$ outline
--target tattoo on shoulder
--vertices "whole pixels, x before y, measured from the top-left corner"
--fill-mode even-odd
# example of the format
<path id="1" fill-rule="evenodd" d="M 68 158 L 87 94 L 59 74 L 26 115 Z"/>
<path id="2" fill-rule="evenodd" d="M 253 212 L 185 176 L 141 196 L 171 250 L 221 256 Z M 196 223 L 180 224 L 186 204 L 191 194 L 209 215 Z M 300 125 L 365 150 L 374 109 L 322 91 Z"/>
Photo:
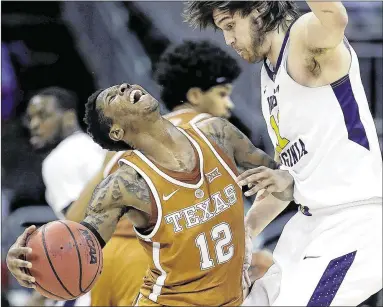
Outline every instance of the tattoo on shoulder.
<path id="1" fill-rule="evenodd" d="M 105 212 L 108 207 L 119 207 L 123 210 L 125 210 L 127 205 L 122 202 L 129 200 L 136 200 L 144 202 L 150 202 L 150 196 L 149 189 L 145 181 L 137 173 L 133 171 L 127 166 L 121 166 L 116 172 L 110 175 L 98 185 L 93 194 L 87 212 L 88 213 L 94 212 L 95 213 L 101 214 Z"/>
<path id="2" fill-rule="evenodd" d="M 230 134 L 232 129 L 231 126 L 232 126 L 227 120 L 220 118 L 214 117 L 201 122 L 200 129 L 205 133 L 207 137 L 221 148 L 228 156 L 233 158 L 232 146 L 230 142 Z"/>

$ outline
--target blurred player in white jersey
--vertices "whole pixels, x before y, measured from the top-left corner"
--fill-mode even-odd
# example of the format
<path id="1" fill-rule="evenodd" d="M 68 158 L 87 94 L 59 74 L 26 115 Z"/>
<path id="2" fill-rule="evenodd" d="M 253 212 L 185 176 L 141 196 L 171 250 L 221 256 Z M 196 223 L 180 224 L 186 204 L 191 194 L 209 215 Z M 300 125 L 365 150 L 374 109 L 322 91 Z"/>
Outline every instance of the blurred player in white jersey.
<path id="1" fill-rule="evenodd" d="M 186 19 L 192 24 L 202 27 L 211 25 L 222 30 L 226 43 L 234 48 L 242 58 L 251 63 L 264 61 L 261 75 L 262 109 L 275 150 L 276 157 L 282 164 L 281 168 L 290 172 L 295 182 L 294 199 L 300 206 L 300 210 L 286 225 L 274 253 L 275 263 L 263 278 L 255 283 L 244 305 L 315 306 L 358 305 L 382 288 L 382 160 L 375 126 L 361 80 L 357 55 L 343 35 L 349 19 L 346 10 L 340 2 L 308 2 L 311 12 L 300 16 L 294 4 L 290 2 L 242 2 L 194 1 L 188 3 L 185 12 Z M 252 185 L 254 193 L 269 184 L 251 169 L 239 177 L 240 185 Z M 257 223 L 257 208 L 252 208 L 247 217 L 249 225 L 256 234 L 261 229 Z M 272 209 L 275 216 L 283 208 Z"/>

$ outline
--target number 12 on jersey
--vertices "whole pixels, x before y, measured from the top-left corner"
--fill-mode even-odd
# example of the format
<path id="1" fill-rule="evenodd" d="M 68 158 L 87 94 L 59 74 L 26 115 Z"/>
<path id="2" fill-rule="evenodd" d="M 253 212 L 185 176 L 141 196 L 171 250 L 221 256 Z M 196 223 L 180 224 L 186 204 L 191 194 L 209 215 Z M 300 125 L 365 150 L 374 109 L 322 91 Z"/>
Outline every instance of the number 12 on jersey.
<path id="1" fill-rule="evenodd" d="M 212 240 L 215 241 L 215 247 L 216 263 L 220 264 L 224 263 L 228 261 L 233 257 L 234 253 L 234 248 L 233 244 L 230 244 L 232 240 L 232 233 L 230 227 L 227 223 L 220 223 L 212 228 L 210 234 Z M 216 266 L 211 256 L 208 245 L 206 233 L 201 233 L 196 237 L 195 242 L 196 246 L 199 248 L 201 260 L 200 261 L 201 270 L 206 270 Z M 226 246 L 226 252 L 224 249 Z"/>

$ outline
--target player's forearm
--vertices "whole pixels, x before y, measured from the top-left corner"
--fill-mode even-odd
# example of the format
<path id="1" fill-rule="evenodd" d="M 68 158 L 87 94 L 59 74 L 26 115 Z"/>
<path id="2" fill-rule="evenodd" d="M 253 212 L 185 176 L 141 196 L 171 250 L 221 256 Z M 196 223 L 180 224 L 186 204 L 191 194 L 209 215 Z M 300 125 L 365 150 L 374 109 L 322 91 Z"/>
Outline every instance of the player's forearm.
<path id="1" fill-rule="evenodd" d="M 319 20 L 324 27 L 328 28 L 337 27 L 341 27 L 345 28 L 348 22 L 348 17 L 347 12 L 345 8 L 341 2 L 322 2 L 318 1 L 307 1 L 308 5 L 312 11 Z"/>
<path id="2" fill-rule="evenodd" d="M 278 163 L 275 162 L 272 157 L 271 157 L 261 150 L 255 147 L 250 140 L 234 127 L 230 140 L 231 146 L 233 147 L 233 151 L 234 159 L 237 165 L 243 170 L 247 170 L 261 166 L 265 166 L 271 169 L 275 169 L 278 167 Z"/>
<path id="3" fill-rule="evenodd" d="M 233 158 L 236 165 L 243 171 L 261 166 L 265 166 L 274 169 L 278 166 L 276 162 L 263 151 L 255 147 L 245 135 L 228 121 L 224 119 L 213 117 L 215 118 L 208 119 L 202 122 L 197 125 L 209 139 L 221 148 L 229 157 Z"/>
<path id="4" fill-rule="evenodd" d="M 277 169 L 279 164 L 261 150 L 254 147 L 253 151 L 249 151 L 245 152 L 239 148 L 235 151 L 234 156 L 236 163 L 240 170 L 244 171 L 262 166 L 267 167 L 271 169 Z"/>
<path id="5" fill-rule="evenodd" d="M 92 213 L 87 212 L 87 215 L 81 223 L 92 231 L 99 240 L 102 247 L 109 241 L 113 234 L 116 228 L 117 224 L 123 213 L 120 208 L 114 208 L 106 211 L 102 210 L 96 213 L 92 212 Z"/>
<path id="6" fill-rule="evenodd" d="M 252 206 L 246 215 L 245 222 L 250 231 L 253 237 L 257 235 L 287 207 L 290 201 L 286 201 L 276 198 L 271 194 L 266 191 L 265 192 L 257 196 Z"/>
<path id="7" fill-rule="evenodd" d="M 231 129 L 229 136 L 229 144 L 232 146 L 233 150 L 234 159 L 237 165 L 243 170 L 247 170 L 263 166 L 267 167 L 271 169 L 275 169 L 278 167 L 278 163 L 275 162 L 272 157 L 271 157 L 261 150 L 254 146 L 252 142 L 240 131 L 235 127 L 231 125 L 230 127 Z"/>

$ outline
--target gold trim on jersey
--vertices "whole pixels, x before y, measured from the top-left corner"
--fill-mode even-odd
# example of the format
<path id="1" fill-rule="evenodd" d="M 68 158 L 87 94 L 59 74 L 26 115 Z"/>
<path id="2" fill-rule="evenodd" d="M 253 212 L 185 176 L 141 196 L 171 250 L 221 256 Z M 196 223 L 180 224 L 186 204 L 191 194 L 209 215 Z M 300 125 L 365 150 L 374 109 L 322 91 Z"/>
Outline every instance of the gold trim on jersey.
<path id="1" fill-rule="evenodd" d="M 160 262 L 160 250 L 161 246 L 159 242 L 153 242 L 152 247 L 153 245 L 153 255 L 152 253 L 153 258 L 153 262 L 155 266 L 161 273 L 157 278 L 154 284 L 151 292 L 149 295 L 149 299 L 155 302 L 157 302 L 158 297 L 161 293 L 162 286 L 164 285 L 167 274 L 166 273 L 163 269 Z"/>
<path id="2" fill-rule="evenodd" d="M 190 123 L 191 126 L 204 141 L 209 147 L 218 160 L 221 164 L 231 176 L 234 180 L 235 182 L 237 177 L 232 170 L 217 152 L 214 147 L 210 142 L 206 136 L 199 130 L 194 123 Z"/>
<path id="3" fill-rule="evenodd" d="M 181 109 L 174 111 L 170 112 L 162 116 L 163 117 L 167 119 L 171 117 L 173 117 L 177 116 L 181 114 L 190 113 L 194 113 L 198 114 L 198 112 L 191 108 L 183 108 L 185 109 Z"/>
<path id="4" fill-rule="evenodd" d="M 104 179 L 109 176 L 111 171 L 114 166 L 126 151 L 120 151 L 116 153 L 115 153 L 104 169 L 103 173 L 103 177 Z"/>

